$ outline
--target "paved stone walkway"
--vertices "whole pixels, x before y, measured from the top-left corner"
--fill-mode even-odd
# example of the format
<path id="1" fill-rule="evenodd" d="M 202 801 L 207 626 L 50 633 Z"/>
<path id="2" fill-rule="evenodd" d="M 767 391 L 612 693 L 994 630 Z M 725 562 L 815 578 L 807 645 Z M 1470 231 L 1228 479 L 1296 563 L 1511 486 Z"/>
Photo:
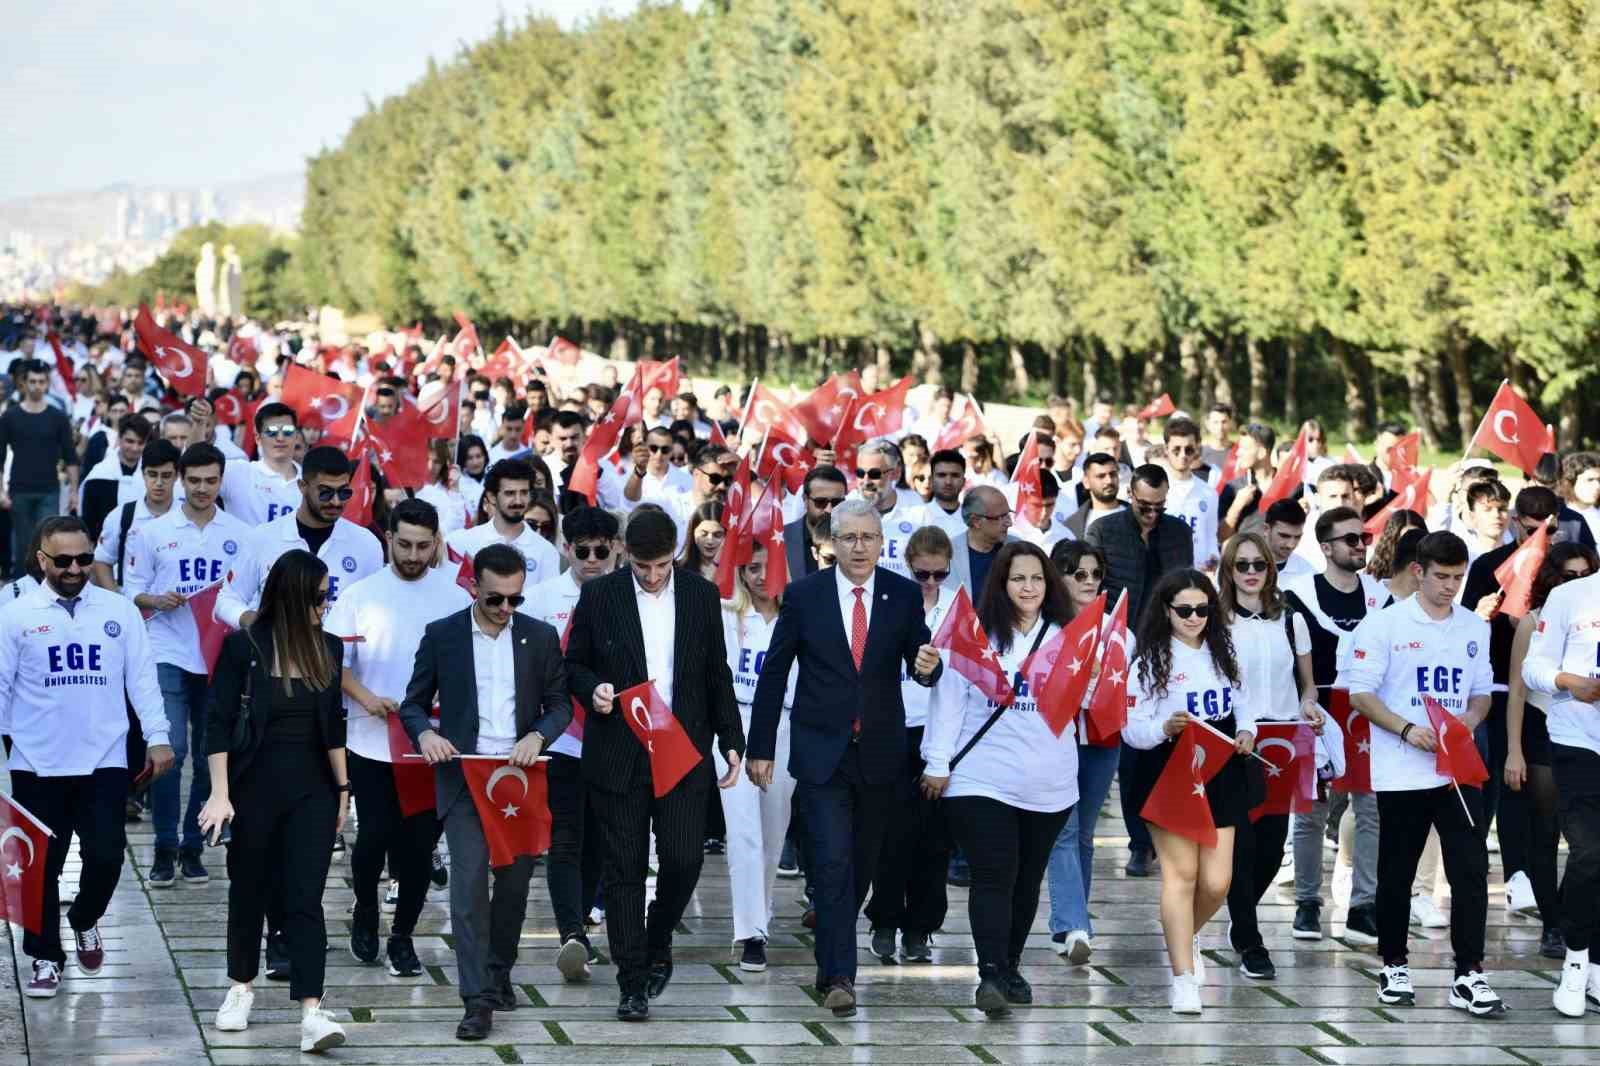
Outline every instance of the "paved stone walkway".
<path id="1" fill-rule="evenodd" d="M 1124 851 L 1114 798 L 1107 808 L 1092 905 L 1097 924 L 1095 957 L 1087 968 L 1066 966 L 1049 948 L 1042 909 L 1024 965 L 1037 1005 L 992 1022 L 973 1009 L 974 962 L 963 890 L 952 890 L 952 910 L 930 966 L 884 966 L 869 955 L 863 922 L 859 1016 L 840 1022 L 813 1001 L 811 943 L 799 920 L 798 881 L 779 881 L 781 904 L 766 974 L 741 974 L 729 949 L 731 922 L 725 862 L 711 857 L 675 945 L 677 975 L 645 1025 L 616 1022 L 614 971 L 603 965 L 591 985 L 564 985 L 553 964 L 556 941 L 542 875 L 536 877 L 517 968 L 518 1011 L 498 1015 L 490 1042 L 467 1046 L 452 1039 L 459 1013 L 445 892 L 431 894 L 415 942 L 427 972 L 418 980 L 391 979 L 384 968 L 358 966 L 348 952 L 349 868 L 336 862 L 324 898 L 331 939 L 327 1004 L 346 1025 L 351 1043 L 323 1059 L 345 1063 L 956 1063 L 1240 1064 L 1244 1066 L 1418 1063 L 1588 1065 L 1600 1063 L 1600 1014 L 1580 1023 L 1560 1019 L 1549 1007 L 1555 963 L 1537 957 L 1538 922 L 1506 917 L 1498 880 L 1492 888 L 1489 932 L 1491 980 L 1513 1010 L 1499 1021 L 1473 1021 L 1444 1005 L 1450 958 L 1447 931 L 1413 932 L 1412 966 L 1420 1003 L 1412 1009 L 1381 1008 L 1375 998 L 1375 956 L 1332 938 L 1309 944 L 1290 939 L 1292 905 L 1287 891 L 1270 893 L 1262 920 L 1279 979 L 1263 984 L 1239 976 L 1223 918 L 1204 931 L 1210 967 L 1202 1019 L 1176 1022 L 1166 1007 L 1167 968 L 1156 913 L 1158 880 L 1127 880 L 1119 870 Z M 299 1061 L 298 1014 L 283 985 L 260 982 L 249 1031 L 221 1034 L 211 1024 L 226 987 L 224 945 L 227 881 L 221 856 L 212 860 L 211 884 L 151 890 L 144 881 L 153 854 L 149 821 L 130 828 L 130 860 L 103 929 L 109 954 L 101 975 L 87 979 L 69 962 L 61 995 L 52 1001 L 20 1000 L 6 954 L 0 951 L 0 1066 L 81 1063 L 249 1066 Z M 18 935 L 13 943 L 19 971 L 27 970 Z"/>

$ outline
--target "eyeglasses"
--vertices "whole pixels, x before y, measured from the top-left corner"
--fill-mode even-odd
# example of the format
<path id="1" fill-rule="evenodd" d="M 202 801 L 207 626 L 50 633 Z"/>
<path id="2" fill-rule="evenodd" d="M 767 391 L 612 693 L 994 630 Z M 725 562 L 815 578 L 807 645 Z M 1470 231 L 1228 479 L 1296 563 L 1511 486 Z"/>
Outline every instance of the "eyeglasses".
<path id="1" fill-rule="evenodd" d="M 647 445 L 648 451 L 652 454 L 658 454 L 671 455 L 673 448 L 669 443 L 668 445 Z"/>
<path id="2" fill-rule="evenodd" d="M 871 480 L 881 480 L 884 476 L 885 471 L 881 470 L 869 470 L 857 467 L 855 473 L 858 479 L 863 478 Z"/>
<path id="3" fill-rule="evenodd" d="M 1354 549 L 1372 545 L 1374 538 L 1370 532 L 1363 531 L 1359 533 L 1354 532 L 1328 538 L 1321 542 L 1327 544 L 1340 543 L 1350 549 Z"/>
<path id="4" fill-rule="evenodd" d="M 75 564 L 81 568 L 88 568 L 93 564 L 95 556 L 91 553 L 78 554 L 46 555 L 56 568 L 66 570 Z"/>
<path id="5" fill-rule="evenodd" d="M 881 540 L 881 533 L 852 533 L 834 537 L 835 543 L 851 549 L 858 547 L 869 547 Z"/>
<path id="6" fill-rule="evenodd" d="M 317 492 L 319 501 L 324 503 L 331 502 L 336 498 L 341 501 L 347 501 L 353 497 L 353 489 L 347 485 L 338 488 L 319 486 Z"/>
<path id="7" fill-rule="evenodd" d="M 1167 450 L 1170 455 L 1196 455 L 1200 453 L 1197 447 L 1184 445 L 1186 446 L 1169 446 Z"/>
<path id="8" fill-rule="evenodd" d="M 593 546 L 587 545 L 578 545 L 573 547 L 572 551 L 575 558 L 581 561 L 587 561 L 592 557 L 597 560 L 603 561 L 609 558 L 611 554 L 611 548 L 607 545 L 602 544 Z"/>
<path id="9" fill-rule="evenodd" d="M 313 605 L 318 608 L 322 607 L 327 603 L 329 596 L 327 591 L 319 590 L 313 597 Z"/>
<path id="10" fill-rule="evenodd" d="M 718 470 L 713 471 L 699 468 L 696 472 L 704 476 L 713 488 L 720 487 L 730 479 Z"/>
<path id="11" fill-rule="evenodd" d="M 263 429 L 258 432 L 258 436 L 265 439 L 273 439 L 286 440 L 295 436 L 298 431 L 295 426 L 277 426 Z"/>
<path id="12" fill-rule="evenodd" d="M 1234 563 L 1234 570 L 1241 574 L 1254 572 L 1263 573 L 1269 569 L 1269 563 L 1263 559 L 1250 560 L 1236 559 Z"/>
<path id="13" fill-rule="evenodd" d="M 806 497 L 809 504 L 819 510 L 830 510 L 843 501 L 843 497 L 835 498 L 822 498 L 811 496 Z"/>
<path id="14" fill-rule="evenodd" d="M 520 607 L 525 601 L 525 596 L 518 594 L 509 595 L 489 593 L 483 596 L 484 604 L 489 607 L 497 607 L 507 604 L 514 609 Z"/>
<path id="15" fill-rule="evenodd" d="M 1002 521 L 1011 519 L 1013 516 L 1012 511 L 1009 510 L 992 515 L 988 514 L 982 514 L 975 516 L 983 520 L 994 521 Z"/>
<path id="16" fill-rule="evenodd" d="M 1093 581 L 1097 582 L 1103 579 L 1103 570 L 1098 570 L 1080 569 L 1073 572 L 1070 576 L 1077 582 L 1082 583 Z"/>
<path id="17" fill-rule="evenodd" d="M 920 583 L 929 581 L 942 582 L 949 577 L 951 571 L 947 568 L 938 570 L 926 570 L 913 568 L 911 572 L 916 581 Z"/>
<path id="18" fill-rule="evenodd" d="M 1187 620 L 1194 616 L 1205 620 L 1210 615 L 1210 608 L 1209 604 L 1193 605 L 1183 605 L 1169 604 L 1167 608 L 1177 615 L 1180 619 Z"/>

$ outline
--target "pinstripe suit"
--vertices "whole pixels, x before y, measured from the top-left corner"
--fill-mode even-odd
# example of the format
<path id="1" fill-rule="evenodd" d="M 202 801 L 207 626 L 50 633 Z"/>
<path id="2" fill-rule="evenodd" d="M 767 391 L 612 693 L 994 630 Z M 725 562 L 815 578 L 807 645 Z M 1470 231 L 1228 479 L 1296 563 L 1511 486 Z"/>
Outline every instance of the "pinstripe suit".
<path id="1" fill-rule="evenodd" d="M 591 788 L 602 845 L 608 936 L 623 992 L 643 991 L 652 962 L 670 958 L 671 936 L 695 889 L 702 864 L 706 808 L 715 780 L 710 751 L 714 732 L 719 751 L 744 752 L 745 743 L 726 655 L 718 593 L 709 581 L 680 569 L 674 575 L 672 710 L 703 760 L 666 796 L 654 798 L 647 753 L 620 714 L 593 714 L 593 689 L 609 682 L 616 692 L 650 680 L 633 573 L 625 569 L 584 583 L 573 614 L 567 652 L 572 694 L 588 708 L 582 759 L 584 778 Z M 658 880 L 646 925 L 644 899 L 651 826 L 656 834 Z"/>

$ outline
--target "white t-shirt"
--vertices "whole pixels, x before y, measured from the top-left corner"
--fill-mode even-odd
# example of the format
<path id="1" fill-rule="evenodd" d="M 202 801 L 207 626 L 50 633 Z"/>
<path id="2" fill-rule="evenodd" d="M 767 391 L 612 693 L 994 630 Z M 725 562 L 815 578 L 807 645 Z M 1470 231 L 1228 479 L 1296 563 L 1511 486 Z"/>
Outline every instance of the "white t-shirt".
<path id="1" fill-rule="evenodd" d="M 1237 616 L 1230 626 L 1244 690 L 1253 702 L 1252 713 L 1257 720 L 1291 721 L 1300 719 L 1300 699 L 1296 662 L 1297 654 L 1310 655 L 1311 643 L 1308 625 L 1303 614 L 1285 608 L 1284 615 L 1274 620 Z M 1283 617 L 1289 618 L 1295 634 L 1292 649 Z"/>
<path id="2" fill-rule="evenodd" d="M 574 609 L 580 594 L 580 588 L 571 570 L 534 586 L 525 593 L 527 597 L 519 612 L 552 625 L 561 639 L 564 650 Z M 582 755 L 581 726 L 579 736 L 573 732 L 577 719 L 549 747 L 549 751 L 578 758 Z M 576 706 L 573 713 L 580 713 Z"/>
<path id="3" fill-rule="evenodd" d="M 284 515 L 296 511 L 302 502 L 302 494 L 299 484 L 299 467 L 289 479 L 280 478 L 261 460 L 247 463 L 226 463 L 221 494 L 224 510 L 252 527 L 272 522 Z"/>
<path id="4" fill-rule="evenodd" d="M 252 530 L 238 519 L 218 508 L 202 530 L 179 506 L 130 533 L 124 564 L 124 593 L 131 601 L 136 595 L 175 592 L 187 598 L 223 581 L 248 541 Z M 198 628 L 189 604 L 151 614 L 147 623 L 156 662 L 173 665 L 189 673 L 205 675 L 208 671 L 199 647 Z"/>
<path id="5" fill-rule="evenodd" d="M 1130 746 L 1141 749 L 1152 749 L 1165 740 L 1164 723 L 1175 713 L 1182 711 L 1209 723 L 1233 714 L 1236 732 L 1255 732 L 1254 708 L 1248 694 L 1238 685 L 1234 685 L 1216 668 L 1208 647 L 1192 648 L 1176 638 L 1171 640 L 1171 666 L 1166 695 L 1162 695 L 1141 681 L 1137 662 L 1129 660 L 1129 713 L 1122 737 Z"/>
<path id="6" fill-rule="evenodd" d="M 1592 576 L 1563 584 L 1552 590 L 1540 614 L 1523 666 L 1523 679 L 1530 689 L 1550 695 L 1546 723 L 1552 742 L 1571 747 L 1579 747 L 1600 754 L 1600 705 L 1582 702 L 1556 687 L 1556 674 L 1563 672 L 1589 678 L 1600 676 L 1600 577 Z"/>
<path id="7" fill-rule="evenodd" d="M 932 690 L 912 680 L 909 672 L 902 662 L 902 696 L 907 728 L 925 727 Z M 956 594 L 954 583 L 948 580 L 941 586 L 935 605 L 924 615 L 930 634 L 936 633 L 946 614 L 954 602 Z"/>
<path id="8" fill-rule="evenodd" d="M 776 623 L 776 615 L 770 623 L 751 607 L 741 617 L 725 604 L 722 614 L 724 637 L 736 700 L 745 707 L 752 705 L 759 677 Z M 791 708 L 798 674 L 798 661 L 791 666 L 783 707 L 786 711 Z"/>
<path id="9" fill-rule="evenodd" d="M 457 530 L 447 536 L 447 544 L 458 553 L 471 557 L 484 547 L 498 543 L 506 543 L 519 550 L 525 558 L 526 575 L 525 588 L 557 576 L 560 571 L 560 560 L 554 545 L 525 522 L 521 524 L 521 531 L 515 539 L 509 541 L 500 535 L 492 519 L 479 525 Z"/>
<path id="10" fill-rule="evenodd" d="M 452 492 L 443 485 L 436 483 L 429 483 L 416 491 L 415 497 L 434 506 L 438 515 L 441 534 L 447 538 L 452 533 L 467 526 L 470 518 L 475 514 L 475 503 L 470 509 L 465 496 L 460 490 Z"/>
<path id="11" fill-rule="evenodd" d="M 926 526 L 935 526 L 943 530 L 953 538 L 967 529 L 959 504 L 954 512 L 946 512 L 938 502 L 930 501 L 922 506 L 920 515 L 914 520 L 918 528 Z"/>
<path id="12" fill-rule="evenodd" d="M 1369 612 L 1351 637 L 1351 654 L 1338 679 L 1352 694 L 1375 694 L 1384 706 L 1410 723 L 1430 725 L 1423 698 L 1429 696 L 1455 717 L 1464 715 L 1472 698 L 1491 694 L 1494 684 L 1489 655 L 1490 625 L 1473 612 L 1457 604 L 1447 619 L 1438 622 L 1425 612 L 1415 596 L 1375 612 Z M 1435 771 L 1436 756 L 1405 743 L 1398 734 L 1374 727 L 1372 731 L 1371 780 L 1375 792 L 1439 788 L 1450 781 Z"/>
<path id="13" fill-rule="evenodd" d="M 345 639 L 343 667 L 376 696 L 403 701 L 414 667 L 417 649 L 427 624 L 470 606 L 471 598 L 457 583 L 450 567 L 429 568 L 417 581 L 406 581 L 398 576 L 390 565 L 348 586 L 323 622 L 325 631 Z M 386 722 L 367 712 L 348 695 L 343 699 L 348 715 L 347 748 L 366 759 L 391 762 Z"/>
<path id="14" fill-rule="evenodd" d="M 909 577 L 909 566 L 905 557 L 905 547 L 912 534 L 923 524 L 923 512 L 927 505 L 912 493 L 899 491 L 895 508 L 880 515 L 884 540 L 880 552 L 879 565 L 899 575 Z"/>
<path id="15" fill-rule="evenodd" d="M 1166 514 L 1182 519 L 1190 526 L 1193 537 L 1193 558 L 1197 567 L 1204 568 L 1219 556 L 1217 532 L 1219 502 L 1215 489 L 1204 480 L 1196 476 L 1183 481 L 1175 477 L 1170 479 L 1166 508 Z"/>
<path id="16" fill-rule="evenodd" d="M 251 531 L 248 542 L 235 559 L 234 567 L 217 599 L 216 618 L 237 629 L 242 614 L 259 606 L 261 593 L 272 567 L 282 555 L 293 549 L 309 550 L 309 544 L 299 535 L 296 512 L 291 512 Z M 372 532 L 341 517 L 335 521 L 331 534 L 316 554 L 329 568 L 329 603 L 336 603 L 343 589 L 382 568 L 384 559 L 382 546 Z"/>

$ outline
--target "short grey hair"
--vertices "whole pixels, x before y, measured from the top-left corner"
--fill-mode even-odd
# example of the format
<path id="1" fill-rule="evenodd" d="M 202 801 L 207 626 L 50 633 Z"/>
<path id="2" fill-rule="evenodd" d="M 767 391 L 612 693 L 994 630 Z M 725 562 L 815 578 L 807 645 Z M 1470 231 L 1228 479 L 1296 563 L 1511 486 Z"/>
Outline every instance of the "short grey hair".
<path id="1" fill-rule="evenodd" d="M 884 457 L 892 467 L 897 470 L 903 469 L 904 464 L 901 450 L 897 444 L 887 438 L 877 438 L 865 445 L 858 454 L 866 455 L 875 454 Z"/>
<path id="2" fill-rule="evenodd" d="M 980 516 L 987 510 L 988 493 L 993 493 L 1000 496 L 1004 501 L 1004 494 L 992 486 L 979 485 L 973 488 L 963 496 L 960 507 L 963 523 L 970 526 L 972 518 Z"/>
<path id="3" fill-rule="evenodd" d="M 829 525 L 830 536 L 837 539 L 841 534 L 841 528 L 844 520 L 855 518 L 870 517 L 881 533 L 882 519 L 874 503 L 860 498 L 850 498 L 836 505 L 831 511 Z"/>

